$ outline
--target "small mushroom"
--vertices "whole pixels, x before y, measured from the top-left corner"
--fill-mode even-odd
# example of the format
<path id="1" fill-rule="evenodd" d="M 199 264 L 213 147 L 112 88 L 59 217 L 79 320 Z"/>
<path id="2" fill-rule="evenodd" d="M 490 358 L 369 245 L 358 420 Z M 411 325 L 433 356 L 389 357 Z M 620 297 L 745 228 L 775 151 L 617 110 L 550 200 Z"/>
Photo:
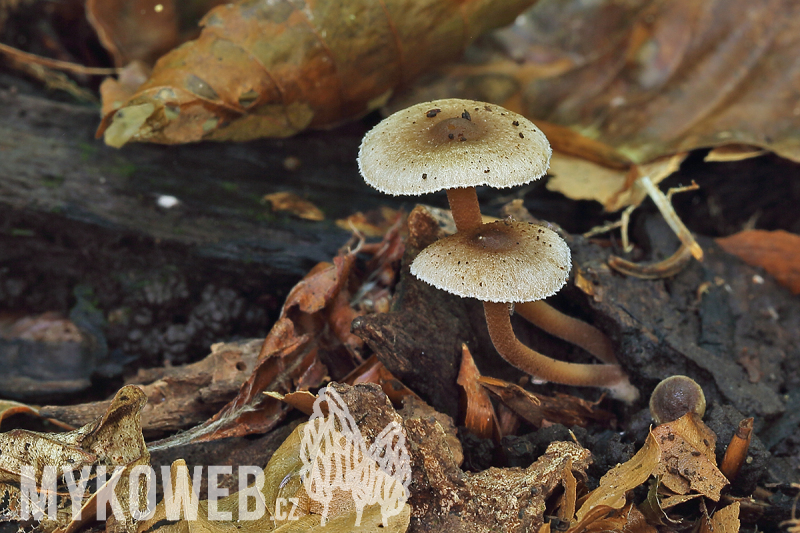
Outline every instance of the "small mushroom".
<path id="1" fill-rule="evenodd" d="M 495 347 L 502 357 L 516 367 L 537 378 L 561 384 L 602 387 L 608 389 L 614 397 L 632 403 L 638 398 L 638 393 L 618 364 L 605 364 L 597 365 L 569 363 L 552 359 L 522 344 L 513 332 L 509 311 L 509 303 L 541 300 L 556 293 L 566 282 L 571 266 L 570 252 L 566 243 L 553 231 L 545 227 L 524 222 L 500 221 L 457 233 L 439 240 L 422 250 L 411 264 L 411 272 L 420 279 L 438 288 L 462 297 L 473 297 L 483 301 L 489 333 Z"/>
<path id="2" fill-rule="evenodd" d="M 701 417 L 705 414 L 706 402 L 702 388 L 692 379 L 683 375 L 675 375 L 662 380 L 655 388 L 651 396 L 649 405 L 652 418 L 658 425 L 675 420 L 688 413 L 693 412 Z"/>
<path id="3" fill-rule="evenodd" d="M 545 135 L 525 117 L 498 106 L 470 100 L 446 99 L 418 104 L 395 113 L 385 119 L 366 134 L 360 147 L 358 159 L 359 170 L 368 184 L 385 193 L 393 195 L 420 195 L 446 189 L 458 232 L 481 226 L 482 221 L 475 186 L 485 185 L 500 188 L 522 185 L 544 176 L 549 165 L 551 149 Z"/>

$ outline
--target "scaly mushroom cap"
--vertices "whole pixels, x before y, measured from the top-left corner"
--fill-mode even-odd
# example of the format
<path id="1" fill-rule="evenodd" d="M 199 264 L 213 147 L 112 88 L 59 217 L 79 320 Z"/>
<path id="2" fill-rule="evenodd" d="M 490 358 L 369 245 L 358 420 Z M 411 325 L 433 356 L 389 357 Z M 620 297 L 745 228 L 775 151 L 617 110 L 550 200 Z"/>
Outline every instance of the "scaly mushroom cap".
<path id="1" fill-rule="evenodd" d="M 570 251 L 565 241 L 555 232 L 545 227 L 525 222 L 511 221 L 500 221 L 483 225 L 473 230 L 458 233 L 442 238 L 422 250 L 411 264 L 411 273 L 421 280 L 438 288 L 462 297 L 471 297 L 490 302 L 523 302 L 543 299 L 558 292 L 567 280 L 571 266 Z"/>
<path id="2" fill-rule="evenodd" d="M 444 189 L 488 185 L 499 188 L 523 185 L 544 175 L 549 167 L 551 149 L 545 136 L 534 124 L 524 117 L 499 106 L 471 100 L 446 99 L 422 103 L 397 112 L 385 119 L 366 134 L 360 147 L 358 159 L 359 169 L 366 182 L 382 192 L 393 195 L 419 195 Z"/>

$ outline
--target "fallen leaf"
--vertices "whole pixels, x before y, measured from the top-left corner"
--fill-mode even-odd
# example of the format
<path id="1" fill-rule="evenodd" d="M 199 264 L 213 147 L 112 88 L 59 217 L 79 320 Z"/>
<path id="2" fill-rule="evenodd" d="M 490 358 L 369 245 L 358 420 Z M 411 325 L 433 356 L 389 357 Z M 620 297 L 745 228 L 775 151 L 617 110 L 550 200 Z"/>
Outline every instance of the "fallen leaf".
<path id="1" fill-rule="evenodd" d="M 602 422 L 607 422 L 613 419 L 612 414 L 598 408 L 596 402 L 591 402 L 572 396 L 561 394 L 550 396 L 530 392 L 515 384 L 491 377 L 482 376 L 477 380 L 481 385 L 499 397 L 502 402 L 509 407 L 525 420 L 537 427 L 541 427 L 545 421 L 562 424 L 568 427 L 575 425 L 586 427 L 591 421 Z"/>
<path id="2" fill-rule="evenodd" d="M 336 225 L 346 231 L 354 231 L 359 232 L 367 237 L 383 237 L 391 227 L 395 225 L 399 217 L 404 212 L 383 206 L 379 208 L 365 212 L 359 211 L 343 219 L 336 220 Z"/>
<path id="3" fill-rule="evenodd" d="M 626 504 L 627 498 L 626 493 L 644 483 L 657 468 L 660 455 L 660 450 L 655 437 L 650 433 L 643 447 L 627 462 L 615 467 L 602 476 L 599 487 L 592 491 L 576 513 L 579 523 L 596 509 L 620 509 Z"/>
<path id="4" fill-rule="evenodd" d="M 795 294 L 800 294 L 800 236 L 781 230 L 770 231 L 762 230 L 746 230 L 730 236 L 715 239 L 717 243 L 727 252 L 738 257 L 747 264 L 763 268 L 780 283 L 791 290 Z"/>
<path id="5" fill-rule="evenodd" d="M 151 64 L 160 56 L 178 44 L 179 40 L 179 21 L 175 3 L 171 0 L 139 0 L 131 1 L 101 0 L 87 0 L 86 7 L 87 17 L 97 33 L 99 40 L 112 57 L 117 67 L 123 67 L 133 60 L 140 60 Z"/>
<path id="6" fill-rule="evenodd" d="M 115 112 L 105 115 L 98 132 L 110 146 L 119 147 L 130 141 L 180 143 L 204 140 L 242 140 L 264 137 L 286 137 L 310 127 L 328 126 L 363 114 L 384 104 L 396 88 L 458 56 L 472 39 L 490 29 L 507 24 L 534 0 L 514 0 L 499 6 L 490 0 L 473 0 L 455 3 L 443 0 L 427 0 L 411 5 L 401 0 L 340 2 L 325 1 L 303 4 L 282 0 L 254 3 L 245 1 L 218 6 L 203 17 L 201 36 L 158 59 L 149 80 Z"/>
<path id="7" fill-rule="evenodd" d="M 418 396 L 392 374 L 378 359 L 375 355 L 372 355 L 341 381 L 350 385 L 354 385 L 360 383 L 374 383 L 380 385 L 383 391 L 396 407 L 403 404 L 405 399 L 410 396 L 418 398 Z"/>
<path id="8" fill-rule="evenodd" d="M 663 485 L 678 494 L 687 494 L 690 490 L 698 492 L 715 501 L 719 501 L 721 489 L 730 483 L 716 466 L 715 448 L 716 436 L 695 413 L 688 413 L 679 419 L 659 425 L 651 431 L 660 449 L 660 458 L 655 474 L 659 476 Z"/>
<path id="9" fill-rule="evenodd" d="M 740 523 L 739 519 L 740 503 L 735 502 L 715 512 L 709 521 L 707 516 L 701 517 L 701 524 L 699 530 L 700 533 L 738 533 L 740 530 Z"/>
<path id="10" fill-rule="evenodd" d="M 462 406 L 461 411 L 464 415 L 464 426 L 475 435 L 481 438 L 493 438 L 497 441 L 502 438 L 494 409 L 486 391 L 480 384 L 481 375 L 466 344 L 462 344 L 462 352 L 461 363 L 457 381 L 462 390 Z"/>
<path id="11" fill-rule="evenodd" d="M 147 436 L 159 436 L 165 433 L 185 429 L 205 421 L 235 396 L 241 386 L 255 367 L 258 354 L 263 341 L 256 340 L 212 344 L 210 354 L 200 361 L 191 364 L 166 368 L 141 369 L 128 383 L 139 385 L 149 400 L 142 412 L 142 431 Z M 110 400 L 84 404 L 41 407 L 42 416 L 57 418 L 73 425 L 83 425 L 102 415 L 109 408 Z"/>
<path id="12" fill-rule="evenodd" d="M 133 468 L 140 465 L 149 466 L 149 453 L 141 432 L 140 413 L 147 400 L 143 392 L 135 386 L 125 386 L 118 391 L 105 414 L 100 418 L 78 429 L 64 433 L 40 433 L 19 429 L 0 434 L 0 483 L 19 485 L 27 467 L 32 468 L 36 481 L 41 480 L 46 467 L 53 467 L 58 471 L 81 471 L 85 466 L 102 465 L 109 467 L 124 466 L 119 475 L 119 481 L 114 491 L 123 513 L 122 519 L 117 521 L 117 531 L 130 532 L 135 531 L 135 521 L 131 514 L 132 504 L 138 501 L 140 510 L 146 507 L 146 484 L 140 485 L 140 494 L 128 495 L 128 477 Z M 44 531 L 50 531 L 57 526 L 64 527 L 71 523 L 71 514 L 64 507 L 54 523 L 45 519 L 42 526 Z"/>
<path id="13" fill-rule="evenodd" d="M 306 220 L 320 221 L 324 220 L 324 213 L 310 201 L 306 200 L 291 192 L 284 192 L 269 193 L 262 198 L 262 202 L 268 202 L 274 211 L 284 211 Z"/>

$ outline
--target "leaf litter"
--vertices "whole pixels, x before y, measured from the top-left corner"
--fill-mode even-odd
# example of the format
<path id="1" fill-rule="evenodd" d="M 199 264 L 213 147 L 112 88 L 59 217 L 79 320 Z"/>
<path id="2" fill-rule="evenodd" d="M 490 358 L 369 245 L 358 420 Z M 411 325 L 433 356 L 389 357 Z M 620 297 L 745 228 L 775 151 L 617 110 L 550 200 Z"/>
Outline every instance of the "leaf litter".
<path id="1" fill-rule="evenodd" d="M 375 379 L 380 385 L 328 385 L 340 394 L 354 418 L 346 424 L 357 426 L 369 443 L 391 419 L 401 425 L 410 450 L 411 488 L 410 500 L 392 527 L 404 532 L 412 521 L 419 532 L 433 524 L 489 530 L 500 525 L 509 532 L 552 527 L 552 523 L 565 524 L 569 531 L 652 529 L 629 492 L 652 478 L 659 480 L 658 497 L 664 512 L 679 502 L 693 501 L 704 497 L 717 502 L 727 481 L 716 466 L 714 451 L 715 435 L 699 420 L 688 416 L 653 429 L 642 448 L 631 460 L 606 473 L 597 488 L 586 494 L 586 471 L 591 453 L 575 442 L 556 442 L 527 469 L 493 468 L 476 474 L 460 470 L 463 455 L 452 420 L 428 406 L 411 390 L 392 399 L 405 407 L 396 413 L 384 390 L 400 390 L 404 384 L 376 359 L 367 360 L 348 379 L 352 382 Z M 343 252 L 330 263 L 319 263 L 289 294 L 279 319 L 253 362 L 252 375 L 239 385 L 238 395 L 209 422 L 174 439 L 154 443 L 154 449 L 210 439 L 268 431 L 285 416 L 286 403 L 312 413 L 315 395 L 308 390 L 324 382 L 327 366 L 320 362 L 324 352 L 337 351 L 355 367 L 362 352 L 331 324 L 331 317 L 345 307 L 357 314 L 360 278 L 392 290 L 395 278 L 389 265 L 398 261 L 404 249 L 398 219 L 381 243 L 361 246 L 376 255 L 356 267 L 358 248 Z M 566 395 L 534 395 L 516 385 L 481 376 L 470 364 L 469 350 L 462 346 L 462 385 L 469 389 L 466 412 L 483 421 L 494 408 L 478 391 L 488 388 L 523 418 L 538 427 L 556 422 L 567 425 L 610 424 L 613 418 L 593 403 Z M 100 421 L 75 433 L 80 436 L 93 431 L 94 438 L 29 435 L 23 438 L 56 443 L 52 457 L 64 463 L 63 454 L 71 454 L 73 464 L 95 464 L 122 443 L 140 443 L 117 457 L 124 465 L 147 463 L 138 417 L 147 395 L 140 388 L 126 387 L 129 404 L 111 409 Z M 280 495 L 304 501 L 301 521 L 281 523 L 266 519 L 246 526 L 269 531 L 309 531 L 321 526 L 320 508 L 303 491 L 300 475 L 302 449 L 301 426 L 287 439 L 265 469 L 266 483 L 262 495 L 272 518 L 277 512 L 273 504 Z M 333 493 L 329 505 L 332 514 L 326 526 L 352 530 L 358 512 L 346 495 Z M 208 502 L 199 502 L 200 520 L 156 527 L 164 531 L 230 531 L 233 523 L 208 520 Z M 416 214 L 409 240 L 419 244 L 441 232 L 439 223 Z M 727 527 L 738 519 L 738 510 L 731 506 L 702 517 L 712 527 Z M 235 345 L 216 345 L 214 364 L 236 368 Z M 365 532 L 383 520 L 378 508 L 367 505 L 360 510 Z M 166 516 L 162 501 L 153 521 L 134 526 L 145 532 Z M 495 415 L 484 433 L 498 439 L 499 415 Z M 548 508 L 547 498 L 559 486 L 563 491 L 552 508 Z M 219 509 L 232 510 L 235 494 L 219 502 Z M 133 532 L 134 523 L 122 523 L 119 530 Z M 202 375 L 208 361 L 194 370 Z M 17 441 L 15 432 L 1 437 Z M 3 470 L 14 473 L 13 462 Z M 182 463 L 173 464 L 173 477 Z M 11 461 L 15 454 L 5 454 L 4 460 Z M 282 377 L 288 370 L 291 380 Z"/>

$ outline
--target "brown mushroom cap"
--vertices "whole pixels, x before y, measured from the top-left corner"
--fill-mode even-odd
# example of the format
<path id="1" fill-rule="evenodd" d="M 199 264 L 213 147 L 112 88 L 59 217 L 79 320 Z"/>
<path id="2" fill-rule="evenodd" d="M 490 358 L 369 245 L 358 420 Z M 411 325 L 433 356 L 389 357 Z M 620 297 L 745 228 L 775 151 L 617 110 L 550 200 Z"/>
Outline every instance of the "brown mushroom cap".
<path id="1" fill-rule="evenodd" d="M 446 99 L 422 103 L 400 111 L 386 118 L 365 135 L 360 148 L 358 159 L 359 169 L 366 182 L 382 192 L 393 195 L 419 195 L 444 189 L 488 185 L 499 188 L 523 185 L 544 175 L 548 169 L 551 149 L 545 136 L 534 124 L 524 117 L 499 106 L 471 100 Z"/>
<path id="2" fill-rule="evenodd" d="M 543 226 L 517 221 L 501 221 L 482 225 L 472 230 L 461 232 L 442 238 L 422 250 L 411 264 L 411 272 L 420 279 L 438 288 L 462 297 L 471 297 L 490 302 L 521 302 L 539 300 L 555 294 L 566 282 L 571 266 L 570 250 L 564 240 L 555 232 Z"/>

